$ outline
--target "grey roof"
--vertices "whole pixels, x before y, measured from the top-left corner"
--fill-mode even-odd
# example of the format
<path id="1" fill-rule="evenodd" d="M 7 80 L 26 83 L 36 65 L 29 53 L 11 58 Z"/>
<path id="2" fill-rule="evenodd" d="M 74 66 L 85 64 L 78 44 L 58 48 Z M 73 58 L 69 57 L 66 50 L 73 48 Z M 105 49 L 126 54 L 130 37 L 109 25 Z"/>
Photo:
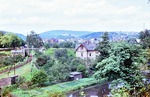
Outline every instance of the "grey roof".
<path id="1" fill-rule="evenodd" d="M 88 43 L 84 43 L 86 44 L 83 44 L 87 50 L 95 50 L 96 46 L 96 44 Z"/>
<path id="2" fill-rule="evenodd" d="M 81 44 L 76 44 L 75 49 L 76 51 L 78 48 Z"/>
<path id="3" fill-rule="evenodd" d="M 90 43 L 84 43 L 80 44 L 76 44 L 75 50 L 76 49 L 77 50 L 80 45 L 82 45 L 88 50 L 95 50 L 96 48 L 96 44 Z"/>
<path id="4" fill-rule="evenodd" d="M 70 75 L 74 75 L 83 74 L 81 72 L 70 72 Z"/>
<path id="5" fill-rule="evenodd" d="M 11 50 L 11 53 L 22 53 L 24 51 L 22 50 Z"/>

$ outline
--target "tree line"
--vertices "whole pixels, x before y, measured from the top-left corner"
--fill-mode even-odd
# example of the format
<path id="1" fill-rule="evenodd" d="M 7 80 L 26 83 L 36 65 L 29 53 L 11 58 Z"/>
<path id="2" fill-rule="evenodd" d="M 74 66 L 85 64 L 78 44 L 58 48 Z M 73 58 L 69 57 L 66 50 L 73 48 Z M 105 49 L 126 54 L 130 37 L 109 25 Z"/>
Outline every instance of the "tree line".
<path id="1" fill-rule="evenodd" d="M 23 40 L 16 35 L 12 33 L 5 33 L 5 34 L 2 32 L 0 32 L 0 48 L 13 48 L 21 46 L 23 46 L 25 43 Z"/>

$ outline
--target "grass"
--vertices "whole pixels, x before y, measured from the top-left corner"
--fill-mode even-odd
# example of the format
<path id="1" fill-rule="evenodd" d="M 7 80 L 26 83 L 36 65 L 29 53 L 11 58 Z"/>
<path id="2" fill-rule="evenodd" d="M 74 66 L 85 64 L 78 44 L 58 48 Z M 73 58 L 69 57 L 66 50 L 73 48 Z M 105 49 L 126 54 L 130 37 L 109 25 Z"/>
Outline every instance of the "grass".
<path id="1" fill-rule="evenodd" d="M 54 56 L 55 50 L 59 49 L 63 49 L 61 48 L 49 48 L 49 49 L 45 51 L 46 56 L 47 55 L 51 55 Z M 70 48 L 66 48 L 68 53 L 69 58 L 70 56 L 74 56 L 75 58 L 75 53 L 74 49 Z"/>
<path id="2" fill-rule="evenodd" d="M 9 51 L 0 51 L 0 55 L 10 55 L 12 53 Z"/>
<path id="3" fill-rule="evenodd" d="M 15 71 L 15 75 L 20 75 L 24 76 L 27 80 L 30 80 L 32 74 L 31 70 L 32 66 L 32 62 L 29 63 L 21 67 L 16 69 Z M 6 78 L 12 76 L 14 76 L 14 70 L 11 70 L 9 74 L 9 75 L 8 77 L 8 72 L 7 72 L 0 74 L 0 80 L 2 78 Z M 33 72 L 35 72 L 37 70 L 34 66 L 33 68 Z"/>
<path id="4" fill-rule="evenodd" d="M 54 55 L 56 48 L 50 48 L 44 52 L 46 53 L 44 54 L 49 55 Z"/>
<path id="5" fill-rule="evenodd" d="M 89 86 L 93 84 L 95 84 L 98 82 L 93 78 L 85 78 L 75 81 L 66 82 L 50 86 L 41 88 L 37 88 L 32 90 L 22 91 L 24 90 L 17 89 L 16 91 L 12 92 L 12 94 L 17 96 L 20 97 L 35 97 L 33 96 L 38 97 L 54 97 L 52 96 L 57 97 L 61 97 L 63 96 L 59 96 L 57 95 L 61 95 L 69 93 L 75 90 L 81 89 L 83 87 Z"/>

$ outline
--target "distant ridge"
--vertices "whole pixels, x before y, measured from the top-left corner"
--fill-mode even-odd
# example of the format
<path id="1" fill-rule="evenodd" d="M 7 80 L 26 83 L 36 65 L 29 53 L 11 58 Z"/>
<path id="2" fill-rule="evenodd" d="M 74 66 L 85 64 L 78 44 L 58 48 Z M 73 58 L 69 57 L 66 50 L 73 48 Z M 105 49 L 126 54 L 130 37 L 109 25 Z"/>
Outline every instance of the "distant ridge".
<path id="1" fill-rule="evenodd" d="M 15 33 L 13 34 L 15 34 L 19 37 L 24 40 L 26 40 L 26 36 L 22 35 L 24 34 Z M 13 32 L 6 31 L 0 30 L 0 32 L 5 33 L 3 34 L 9 33 L 13 33 Z"/>
<path id="2" fill-rule="evenodd" d="M 120 38 L 124 39 L 122 38 L 126 39 L 133 38 L 133 37 L 138 38 L 139 33 L 137 32 L 117 32 L 113 31 L 115 32 L 108 32 L 110 40 L 111 39 L 118 38 L 122 39 Z M 92 33 L 80 36 L 80 38 L 88 39 L 95 38 L 100 38 L 103 34 L 105 32 L 94 32 Z"/>
<path id="3" fill-rule="evenodd" d="M 91 31 L 80 31 L 66 30 L 51 30 L 53 31 L 48 31 L 38 34 L 42 37 L 41 38 L 45 39 L 50 38 L 66 38 L 73 37 L 71 38 L 76 37 L 81 37 L 79 36 L 84 35 L 92 33 Z"/>
<path id="4" fill-rule="evenodd" d="M 81 31 L 65 30 L 51 30 L 53 31 L 49 31 L 43 32 L 39 34 L 42 39 L 48 39 L 52 38 L 63 39 L 78 38 L 84 39 L 99 38 L 102 36 L 105 31 L 96 32 L 88 31 Z M 107 33 L 109 33 L 109 38 L 111 39 L 118 38 L 122 38 L 127 39 L 131 38 L 135 37 L 133 38 L 138 38 L 139 32 L 134 32 L 130 31 L 126 32 L 128 31 L 112 31 Z M 23 34 L 13 33 L 15 34 L 19 37 L 23 39 L 24 40 L 26 40 L 26 36 L 23 35 Z M 4 31 L 0 30 L 0 32 L 5 33 L 9 33 L 8 31 Z"/>
<path id="5" fill-rule="evenodd" d="M 77 38 L 82 38 L 87 39 L 96 38 L 100 38 L 103 34 L 105 31 L 98 32 L 86 31 L 81 31 L 65 30 L 51 30 L 53 31 L 48 31 L 38 34 L 40 35 L 42 39 L 46 39 L 55 38 L 62 39 Z M 120 36 L 124 38 L 136 37 L 138 36 L 138 32 L 134 32 L 130 31 L 132 32 L 128 31 L 129 32 L 125 31 L 112 31 L 107 33 L 109 33 L 109 38 L 111 39 L 115 37 L 120 37 Z"/>

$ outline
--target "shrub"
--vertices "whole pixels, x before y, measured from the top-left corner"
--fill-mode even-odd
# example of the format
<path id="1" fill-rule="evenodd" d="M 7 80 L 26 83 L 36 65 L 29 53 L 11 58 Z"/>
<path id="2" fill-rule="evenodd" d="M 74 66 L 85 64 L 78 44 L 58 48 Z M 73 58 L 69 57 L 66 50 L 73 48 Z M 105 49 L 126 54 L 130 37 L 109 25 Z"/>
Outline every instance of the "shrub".
<path id="1" fill-rule="evenodd" d="M 39 71 L 35 73 L 31 79 L 31 81 L 33 84 L 34 85 L 41 85 L 45 82 L 46 82 L 48 78 L 46 73 L 43 71 Z"/>
<path id="2" fill-rule="evenodd" d="M 82 72 L 83 76 L 83 77 L 87 77 L 88 76 L 88 72 L 86 67 L 83 65 L 81 64 L 77 66 L 77 71 Z"/>
<path id="3" fill-rule="evenodd" d="M 32 88 L 32 84 L 34 84 L 30 81 L 26 81 L 28 82 L 25 82 L 19 85 L 19 88 L 23 90 L 27 90 Z"/>
<path id="4" fill-rule="evenodd" d="M 25 77 L 20 76 L 17 78 L 17 82 L 16 82 L 18 86 L 24 83 L 25 81 Z"/>
<path id="5" fill-rule="evenodd" d="M 14 85 L 8 86 L 7 86 L 3 88 L 1 93 L 2 97 L 12 97 L 12 96 L 10 92 L 14 91 L 17 87 L 17 85 L 15 83 Z"/>

